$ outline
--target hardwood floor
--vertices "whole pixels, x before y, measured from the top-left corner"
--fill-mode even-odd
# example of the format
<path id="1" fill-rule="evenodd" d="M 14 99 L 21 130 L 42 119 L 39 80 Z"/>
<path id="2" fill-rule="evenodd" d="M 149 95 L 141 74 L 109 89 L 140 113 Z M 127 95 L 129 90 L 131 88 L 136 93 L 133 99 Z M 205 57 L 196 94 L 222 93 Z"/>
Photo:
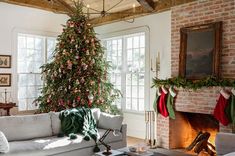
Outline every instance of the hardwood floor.
<path id="1" fill-rule="evenodd" d="M 127 146 L 131 146 L 136 145 L 140 143 L 144 143 L 144 139 L 137 138 L 128 136 L 127 139 Z"/>
<path id="2" fill-rule="evenodd" d="M 190 153 L 184 150 L 179 150 L 181 149 L 175 150 L 169 150 L 161 148 L 158 148 L 154 149 L 149 150 L 153 152 L 158 152 L 154 155 L 161 156 L 194 156 L 197 154 Z M 127 147 L 132 146 L 134 146 L 139 144 L 144 143 L 144 139 L 137 138 L 128 136 L 127 139 Z"/>

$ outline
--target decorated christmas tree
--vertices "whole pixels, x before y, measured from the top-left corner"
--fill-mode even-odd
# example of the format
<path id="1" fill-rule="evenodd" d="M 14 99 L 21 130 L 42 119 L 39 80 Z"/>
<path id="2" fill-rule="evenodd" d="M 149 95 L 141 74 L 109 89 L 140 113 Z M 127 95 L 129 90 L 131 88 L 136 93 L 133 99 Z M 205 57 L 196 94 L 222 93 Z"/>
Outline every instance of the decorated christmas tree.
<path id="1" fill-rule="evenodd" d="M 114 88 L 112 84 L 109 81 L 107 73 L 109 66 L 108 62 L 104 59 L 104 49 L 97 38 L 93 28 L 88 22 L 86 17 L 82 12 L 82 3 L 77 1 L 76 6 L 77 10 L 71 17 L 64 26 L 62 34 L 57 37 L 57 44 L 53 56 L 52 61 L 42 66 L 42 77 L 44 84 L 41 94 L 36 100 L 36 104 L 38 104 L 40 112 L 59 111 L 70 108 L 83 107 L 91 107 L 89 108 L 97 107 L 106 112 L 117 113 L 118 109 L 112 103 L 120 96 L 120 92 Z"/>

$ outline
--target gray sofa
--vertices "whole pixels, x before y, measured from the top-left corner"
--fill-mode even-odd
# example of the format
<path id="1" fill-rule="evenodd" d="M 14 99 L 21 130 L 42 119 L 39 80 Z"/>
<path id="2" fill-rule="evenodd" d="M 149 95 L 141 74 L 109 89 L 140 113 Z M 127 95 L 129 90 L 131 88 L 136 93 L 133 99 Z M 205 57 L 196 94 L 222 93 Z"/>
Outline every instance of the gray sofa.
<path id="1" fill-rule="evenodd" d="M 36 115 L 18 116 L 0 117 L 0 129 L 5 135 L 9 143 L 10 149 L 8 153 L 4 154 L 0 154 L 0 156 L 46 156 L 50 155 L 61 156 L 85 156 L 94 155 L 93 151 L 95 143 L 93 140 L 88 141 L 84 141 L 82 135 L 77 135 L 77 139 L 71 140 L 67 137 L 58 138 L 57 135 L 60 130 L 60 121 L 58 117 L 59 113 L 54 113 L 49 113 Z M 105 140 L 105 142 L 111 144 L 112 149 L 116 149 L 126 147 L 126 134 L 127 126 L 121 123 L 120 128 L 121 135 L 116 136 L 110 133 Z M 98 125 L 99 136 L 102 136 L 106 130 L 101 128 Z M 98 123 L 99 121 L 99 115 L 93 113 Z M 116 119 L 110 118 L 108 122 L 113 122 L 111 121 Z M 99 146 L 103 151 L 104 147 L 99 144 Z"/>
<path id="2" fill-rule="evenodd" d="M 221 132 L 217 133 L 215 141 L 217 156 L 235 156 L 235 134 L 229 133 L 224 133 Z"/>

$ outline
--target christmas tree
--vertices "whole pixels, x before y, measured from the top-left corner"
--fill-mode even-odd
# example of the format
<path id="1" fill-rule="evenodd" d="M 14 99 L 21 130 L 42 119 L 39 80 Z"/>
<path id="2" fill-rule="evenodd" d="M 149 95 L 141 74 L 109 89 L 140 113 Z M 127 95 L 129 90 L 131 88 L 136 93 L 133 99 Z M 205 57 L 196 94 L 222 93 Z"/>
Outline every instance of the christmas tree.
<path id="1" fill-rule="evenodd" d="M 120 96 L 120 92 L 114 88 L 114 86 L 109 82 L 107 73 L 109 66 L 108 62 L 104 59 L 104 49 L 97 38 L 93 28 L 88 22 L 86 17 L 82 12 L 82 2 L 76 2 L 76 13 L 74 13 L 64 26 L 62 34 L 58 36 L 57 41 L 58 41 L 53 55 L 52 62 L 46 64 L 42 66 L 42 77 L 44 84 L 40 96 L 36 99 L 36 103 L 39 104 L 39 108 L 40 112 L 59 111 L 70 108 L 82 107 L 99 108 L 103 111 L 114 113 L 117 113 L 117 107 L 111 104 Z"/>

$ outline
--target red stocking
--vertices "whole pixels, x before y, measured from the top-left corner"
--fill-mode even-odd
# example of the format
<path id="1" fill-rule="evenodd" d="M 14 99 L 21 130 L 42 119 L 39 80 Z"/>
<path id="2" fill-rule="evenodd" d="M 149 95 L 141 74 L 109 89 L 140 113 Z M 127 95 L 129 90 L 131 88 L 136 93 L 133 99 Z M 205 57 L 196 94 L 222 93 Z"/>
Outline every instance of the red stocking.
<path id="1" fill-rule="evenodd" d="M 167 110 L 166 104 L 167 96 L 168 92 L 167 91 L 164 87 L 161 87 L 161 91 L 162 89 L 161 93 L 158 103 L 158 107 L 157 105 L 158 109 L 158 112 L 165 117 L 168 117 L 169 115 L 169 114 Z"/>
<path id="2" fill-rule="evenodd" d="M 216 106 L 214 110 L 214 117 L 225 126 L 227 126 L 229 123 L 229 121 L 227 117 L 225 112 L 225 108 L 227 107 L 229 99 L 229 95 L 230 96 L 226 91 L 222 90 L 220 91 L 220 95 Z"/>

